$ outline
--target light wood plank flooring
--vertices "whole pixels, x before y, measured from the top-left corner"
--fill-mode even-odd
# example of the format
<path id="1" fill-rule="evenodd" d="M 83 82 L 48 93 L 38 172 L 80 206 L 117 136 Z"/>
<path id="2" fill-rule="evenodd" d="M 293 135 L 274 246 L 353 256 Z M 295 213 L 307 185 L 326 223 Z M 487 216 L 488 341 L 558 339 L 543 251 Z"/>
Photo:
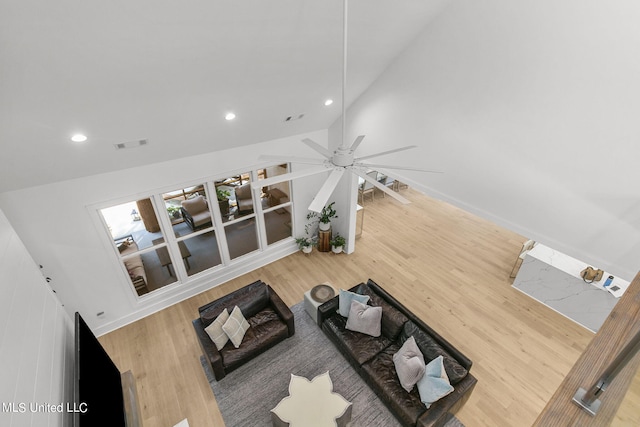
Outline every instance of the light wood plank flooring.
<path id="1" fill-rule="evenodd" d="M 524 237 L 449 205 L 408 189 L 401 192 L 414 203 L 404 207 L 387 197 L 365 202 L 365 231 L 357 243 L 356 252 L 350 255 L 314 252 L 310 255 L 298 253 L 247 274 L 104 336 L 100 340 L 121 370 L 131 370 L 136 377 L 144 427 L 168 427 L 187 417 L 191 427 L 225 426 L 199 361 L 200 352 L 191 324 L 198 307 L 257 279 L 261 279 L 273 286 L 287 304 L 292 305 L 301 301 L 304 292 L 320 282 L 329 281 L 336 287 L 348 288 L 370 277 L 387 289 L 426 322 L 455 345 L 473 361 L 472 373 L 478 378 L 478 383 L 470 399 L 457 416 L 467 426 L 530 426 L 592 337 L 592 333 L 512 288 L 509 274 Z M 614 426 L 640 426 L 640 374 L 635 379 Z"/>

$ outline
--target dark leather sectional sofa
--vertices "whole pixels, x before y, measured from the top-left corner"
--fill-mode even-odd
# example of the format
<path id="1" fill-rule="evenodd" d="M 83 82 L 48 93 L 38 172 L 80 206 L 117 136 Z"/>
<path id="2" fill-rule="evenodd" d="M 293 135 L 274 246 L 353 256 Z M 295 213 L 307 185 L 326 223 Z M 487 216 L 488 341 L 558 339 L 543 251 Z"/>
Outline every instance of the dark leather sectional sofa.
<path id="1" fill-rule="evenodd" d="M 216 380 L 220 380 L 228 373 L 285 339 L 294 335 L 295 330 L 293 313 L 270 286 L 261 281 L 256 281 L 204 306 L 199 308 L 199 317 L 192 322 L 201 348 L 206 360 L 210 364 Z M 230 311 L 237 305 L 250 325 L 238 349 L 230 341 L 219 351 L 205 330 L 208 325 L 212 323 L 225 308 Z"/>
<path id="2" fill-rule="evenodd" d="M 418 318 L 381 287 L 370 279 L 366 282 L 352 288 L 352 292 L 370 295 L 369 305 L 382 307 L 383 311 L 380 337 L 374 337 L 345 329 L 346 319 L 338 313 L 339 295 L 318 307 L 318 324 L 345 357 L 377 395 L 404 426 L 440 426 L 447 422 L 469 397 L 477 381 L 469 372 L 472 362 L 442 337 Z M 422 403 L 415 387 L 410 394 L 403 389 L 398 379 L 392 357 L 410 336 L 414 337 L 427 362 L 442 354 L 444 358 L 444 365 L 454 391 L 431 405 L 429 409 Z"/>

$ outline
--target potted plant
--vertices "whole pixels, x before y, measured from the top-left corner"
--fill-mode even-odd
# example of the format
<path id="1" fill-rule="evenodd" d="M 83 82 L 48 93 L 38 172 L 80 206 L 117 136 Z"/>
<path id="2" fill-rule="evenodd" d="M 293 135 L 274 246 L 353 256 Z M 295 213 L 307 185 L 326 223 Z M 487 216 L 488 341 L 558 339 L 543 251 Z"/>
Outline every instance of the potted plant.
<path id="1" fill-rule="evenodd" d="M 315 239 L 310 237 L 298 237 L 300 238 L 296 238 L 296 243 L 297 243 L 300 250 L 305 253 L 310 253 L 312 250 L 313 246 L 315 246 Z"/>
<path id="2" fill-rule="evenodd" d="M 337 254 L 342 252 L 346 243 L 346 242 L 345 238 L 341 236 L 337 233 L 330 241 L 330 243 L 332 247 L 332 251 Z"/>
<path id="3" fill-rule="evenodd" d="M 220 211 L 222 215 L 224 215 L 228 214 L 229 210 L 229 198 L 231 194 L 230 191 L 218 188 L 216 188 L 216 193 L 219 204 Z"/>
<path id="4" fill-rule="evenodd" d="M 181 208 L 180 206 L 172 205 L 168 205 L 166 208 L 171 218 L 175 219 L 179 219 L 181 216 Z"/>
<path id="5" fill-rule="evenodd" d="M 308 221 L 317 217 L 319 222 L 318 226 L 321 231 L 326 231 L 330 229 L 331 225 L 331 218 L 338 218 L 336 210 L 333 207 L 336 202 L 331 202 L 330 204 L 324 207 L 320 213 L 310 212 L 307 216 Z"/>

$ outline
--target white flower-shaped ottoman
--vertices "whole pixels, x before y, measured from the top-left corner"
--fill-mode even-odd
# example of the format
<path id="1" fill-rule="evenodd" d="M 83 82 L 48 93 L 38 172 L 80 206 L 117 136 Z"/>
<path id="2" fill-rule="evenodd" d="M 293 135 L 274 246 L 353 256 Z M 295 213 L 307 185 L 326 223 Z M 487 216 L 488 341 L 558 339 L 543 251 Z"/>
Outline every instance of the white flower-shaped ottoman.
<path id="1" fill-rule="evenodd" d="M 309 427 L 332 426 L 343 427 L 348 426 L 351 420 L 351 403 L 338 393 L 333 392 L 333 385 L 328 372 L 317 376 L 311 381 L 303 377 L 292 374 L 289 386 L 289 395 L 281 400 L 275 408 L 271 410 L 273 427 Z"/>

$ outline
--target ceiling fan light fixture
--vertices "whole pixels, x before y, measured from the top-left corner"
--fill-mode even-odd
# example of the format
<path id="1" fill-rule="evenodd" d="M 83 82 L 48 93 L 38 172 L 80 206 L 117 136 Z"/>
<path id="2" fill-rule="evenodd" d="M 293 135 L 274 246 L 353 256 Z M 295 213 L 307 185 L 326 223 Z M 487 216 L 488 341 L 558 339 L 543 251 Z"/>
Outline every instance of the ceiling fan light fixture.
<path id="1" fill-rule="evenodd" d="M 231 112 L 228 112 L 225 116 L 225 120 L 230 121 L 235 119 L 236 117 L 235 113 Z"/>

